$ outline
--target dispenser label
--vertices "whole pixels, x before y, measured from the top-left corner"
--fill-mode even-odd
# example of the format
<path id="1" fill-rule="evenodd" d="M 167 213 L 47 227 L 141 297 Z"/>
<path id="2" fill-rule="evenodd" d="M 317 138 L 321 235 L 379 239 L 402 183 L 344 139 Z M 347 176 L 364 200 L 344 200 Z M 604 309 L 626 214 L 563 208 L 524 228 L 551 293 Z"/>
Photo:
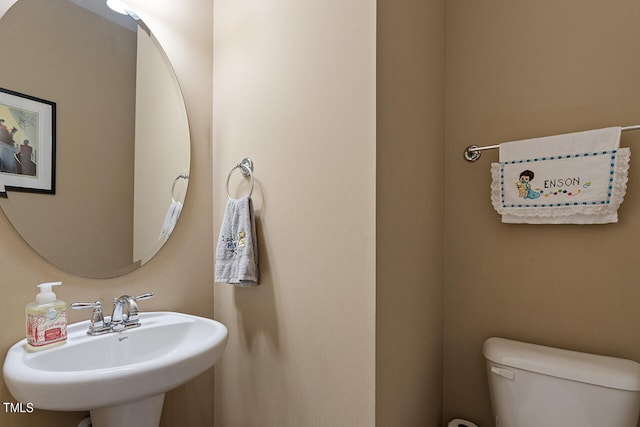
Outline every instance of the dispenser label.
<path id="1" fill-rule="evenodd" d="M 67 326 L 66 311 L 59 312 L 53 309 L 51 309 L 41 315 L 28 315 L 27 322 L 27 343 L 35 347 L 42 346 L 66 340 L 67 338 L 66 324 Z"/>

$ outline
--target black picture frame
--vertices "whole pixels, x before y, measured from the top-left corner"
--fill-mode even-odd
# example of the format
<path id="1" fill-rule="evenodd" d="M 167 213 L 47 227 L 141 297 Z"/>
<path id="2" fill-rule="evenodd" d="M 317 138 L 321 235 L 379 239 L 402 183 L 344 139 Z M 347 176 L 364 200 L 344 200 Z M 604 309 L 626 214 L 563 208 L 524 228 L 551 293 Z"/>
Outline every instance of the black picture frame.
<path id="1" fill-rule="evenodd" d="M 0 196 L 6 196 L 6 191 L 20 191 L 51 194 L 55 194 L 56 144 L 56 103 L 0 87 Z"/>

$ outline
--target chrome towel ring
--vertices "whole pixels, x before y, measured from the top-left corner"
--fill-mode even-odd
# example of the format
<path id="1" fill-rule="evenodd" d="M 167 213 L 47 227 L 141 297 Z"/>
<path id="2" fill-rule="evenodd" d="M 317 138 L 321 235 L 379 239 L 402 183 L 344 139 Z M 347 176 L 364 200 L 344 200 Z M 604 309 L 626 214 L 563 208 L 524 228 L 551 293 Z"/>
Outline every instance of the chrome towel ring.
<path id="1" fill-rule="evenodd" d="M 185 173 L 180 173 L 174 180 L 171 189 L 172 202 L 177 202 L 176 198 L 175 197 L 175 187 L 178 180 L 183 179 L 187 180 L 189 179 L 189 175 Z"/>
<path id="2" fill-rule="evenodd" d="M 226 183 L 226 190 L 228 199 L 232 199 L 229 190 L 229 182 L 232 174 L 236 169 L 240 169 L 242 174 L 245 178 L 249 177 L 251 181 L 251 186 L 250 191 L 248 197 L 251 197 L 254 189 L 253 167 L 253 163 L 252 159 L 247 157 L 242 160 L 239 164 L 232 168 L 228 175 Z"/>

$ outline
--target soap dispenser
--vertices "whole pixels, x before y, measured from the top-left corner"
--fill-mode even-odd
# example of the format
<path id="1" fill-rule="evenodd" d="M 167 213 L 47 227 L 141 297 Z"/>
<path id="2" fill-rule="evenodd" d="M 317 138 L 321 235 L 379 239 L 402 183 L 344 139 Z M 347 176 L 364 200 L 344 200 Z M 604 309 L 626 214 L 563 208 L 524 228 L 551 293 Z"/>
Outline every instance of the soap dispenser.
<path id="1" fill-rule="evenodd" d="M 57 286 L 62 284 L 62 282 L 51 282 L 39 284 L 40 291 L 36 296 L 35 301 L 26 305 L 26 327 L 27 349 L 32 351 L 36 351 L 53 346 L 55 344 L 63 344 L 67 338 L 67 323 L 66 312 L 67 304 L 63 301 L 56 299 L 56 295 L 52 290 L 52 286 Z"/>

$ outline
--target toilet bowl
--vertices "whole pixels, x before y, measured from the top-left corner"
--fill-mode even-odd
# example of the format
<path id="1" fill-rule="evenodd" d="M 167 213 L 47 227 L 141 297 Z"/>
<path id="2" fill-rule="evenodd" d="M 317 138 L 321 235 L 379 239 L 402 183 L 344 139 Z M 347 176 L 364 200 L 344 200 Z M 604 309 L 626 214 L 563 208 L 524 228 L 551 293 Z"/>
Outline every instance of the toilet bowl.
<path id="1" fill-rule="evenodd" d="M 486 363 L 491 401 L 496 427 L 636 427 L 640 413 L 640 364 L 629 360 L 583 353 L 498 338 L 490 338 L 484 342 L 483 351 Z"/>

